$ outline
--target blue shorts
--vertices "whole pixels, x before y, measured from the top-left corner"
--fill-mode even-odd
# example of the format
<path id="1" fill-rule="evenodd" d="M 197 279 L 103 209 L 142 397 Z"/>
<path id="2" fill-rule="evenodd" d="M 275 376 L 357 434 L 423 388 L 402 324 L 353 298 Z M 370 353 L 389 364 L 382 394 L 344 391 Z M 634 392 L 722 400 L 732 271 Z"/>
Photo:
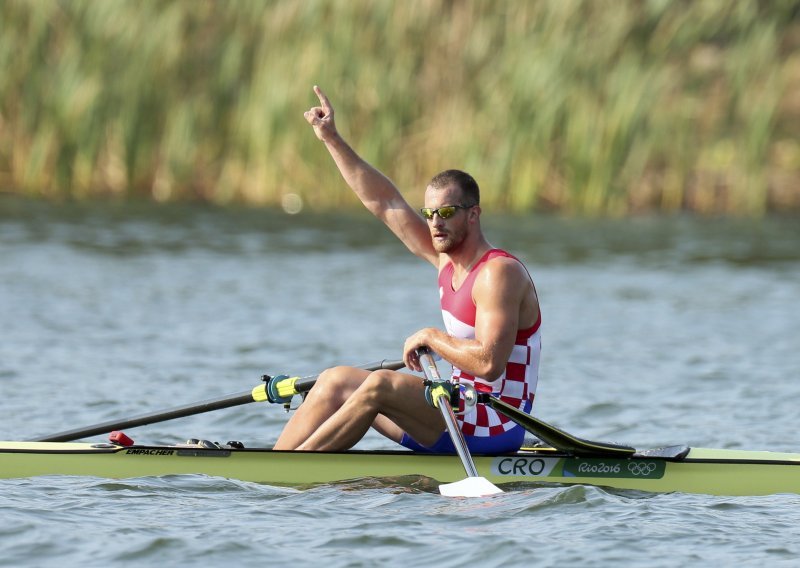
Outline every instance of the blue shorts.
<path id="1" fill-rule="evenodd" d="M 525 434 L 525 429 L 518 425 L 514 425 L 510 430 L 498 435 L 483 437 L 464 435 L 470 453 L 479 454 L 499 454 L 517 452 L 522 445 Z M 427 453 L 436 453 L 453 454 L 457 453 L 448 432 L 446 430 L 433 445 L 428 447 L 421 445 L 407 434 L 403 434 L 400 444 L 413 451 Z"/>

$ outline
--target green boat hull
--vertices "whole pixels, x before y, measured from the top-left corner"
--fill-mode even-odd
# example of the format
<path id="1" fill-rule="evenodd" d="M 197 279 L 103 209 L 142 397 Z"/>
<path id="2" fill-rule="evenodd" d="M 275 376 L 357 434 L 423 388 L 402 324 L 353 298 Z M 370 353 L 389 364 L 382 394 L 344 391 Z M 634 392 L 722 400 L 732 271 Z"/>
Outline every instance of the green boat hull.
<path id="1" fill-rule="evenodd" d="M 418 454 L 407 451 L 290 452 L 261 449 L 210 449 L 175 446 L 138 446 L 124 447 L 105 444 L 43 442 L 0 442 L 0 478 L 19 478 L 53 475 L 86 476 L 105 478 L 125 478 L 189 474 L 199 474 L 274 485 L 298 487 L 364 478 L 388 478 L 423 476 L 444 484 L 465 478 L 464 471 L 457 456 Z M 577 457 L 545 448 L 498 456 L 473 456 L 479 473 L 495 484 L 525 483 L 590 485 L 647 492 L 677 492 L 719 495 L 761 495 L 781 493 L 800 494 L 800 454 L 694 448 L 672 456 L 637 454 L 629 458 Z"/>

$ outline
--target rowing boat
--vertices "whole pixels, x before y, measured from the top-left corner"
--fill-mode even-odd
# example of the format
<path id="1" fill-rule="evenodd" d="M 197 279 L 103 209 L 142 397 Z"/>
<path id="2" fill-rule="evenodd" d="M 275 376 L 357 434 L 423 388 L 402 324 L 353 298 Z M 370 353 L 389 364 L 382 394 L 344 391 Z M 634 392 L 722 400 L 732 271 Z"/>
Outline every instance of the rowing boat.
<path id="1" fill-rule="evenodd" d="M 267 401 L 288 407 L 293 396 L 309 391 L 319 375 L 300 377 L 264 376 L 265 383 L 245 392 L 141 416 L 61 432 L 29 441 L 0 441 L 0 479 L 56 475 L 120 478 L 197 474 L 268 484 L 299 487 L 367 478 L 394 478 L 412 476 L 432 479 L 444 486 L 463 478 L 464 464 L 452 455 L 421 453 L 404 450 L 384 451 L 354 450 L 339 452 L 313 452 L 279 451 L 268 448 L 246 448 L 240 443 L 219 444 L 195 440 L 177 445 L 139 445 L 115 430 L 145 425 L 253 402 Z M 486 394 L 478 394 L 481 402 L 491 406 L 536 436 L 536 441 L 515 453 L 499 455 L 472 455 L 475 470 L 468 479 L 484 478 L 490 484 L 541 484 L 586 485 L 658 493 L 675 492 L 741 496 L 785 493 L 800 494 L 800 453 L 788 453 L 670 446 L 641 450 L 627 445 L 593 441 L 575 436 Z M 383 360 L 359 366 L 368 370 L 401 368 L 404 362 Z M 102 433 L 112 432 L 108 443 L 74 442 Z"/>
<path id="2" fill-rule="evenodd" d="M 462 465 L 451 455 L 419 454 L 404 450 L 393 451 L 297 452 L 255 448 L 143 445 L 124 446 L 110 443 L 0 442 L 0 478 L 13 478 L 52 475 L 88 476 L 114 478 L 199 474 L 281 486 L 305 486 L 365 478 L 427 477 L 443 483 L 453 482 L 463 477 Z M 479 474 L 495 484 L 520 483 L 586 485 L 651 492 L 678 492 L 723 495 L 759 495 L 779 493 L 800 493 L 800 454 L 678 447 L 673 446 L 637 452 L 625 458 L 605 456 L 584 457 L 547 447 L 524 449 L 514 454 L 473 456 Z"/>

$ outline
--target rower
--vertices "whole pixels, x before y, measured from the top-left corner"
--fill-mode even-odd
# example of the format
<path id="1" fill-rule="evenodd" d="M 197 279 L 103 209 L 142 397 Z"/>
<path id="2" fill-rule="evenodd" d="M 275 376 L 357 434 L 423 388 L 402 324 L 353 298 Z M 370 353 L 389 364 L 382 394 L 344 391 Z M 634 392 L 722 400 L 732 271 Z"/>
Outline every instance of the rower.
<path id="1" fill-rule="evenodd" d="M 453 379 L 473 386 L 479 392 L 489 393 L 523 412 L 530 413 L 537 383 L 541 347 L 539 302 L 532 279 L 520 259 L 491 245 L 481 229 L 480 189 L 471 175 L 459 170 L 446 170 L 433 177 L 427 185 L 420 217 L 386 176 L 363 160 L 341 137 L 334 122 L 334 108 L 319 87 L 313 87 L 320 103 L 305 113 L 305 117 L 334 160 L 342 176 L 367 209 L 384 222 L 412 253 L 436 267 L 445 329 L 423 328 L 406 339 L 402 354 L 408 370 L 422 371 L 417 350 L 430 349 L 453 366 Z M 336 367 L 323 372 L 299 409 L 293 414 L 275 445 L 275 449 L 317 451 L 345 450 L 356 444 L 371 427 L 387 437 L 415 451 L 453 453 L 456 449 L 447 433 L 442 414 L 425 400 L 425 387 L 417 376 L 390 370 L 369 371 L 348 367 Z M 518 450 L 524 438 L 524 429 L 489 405 L 479 402 L 473 409 L 460 415 L 457 421 L 471 453 L 503 453 Z"/>

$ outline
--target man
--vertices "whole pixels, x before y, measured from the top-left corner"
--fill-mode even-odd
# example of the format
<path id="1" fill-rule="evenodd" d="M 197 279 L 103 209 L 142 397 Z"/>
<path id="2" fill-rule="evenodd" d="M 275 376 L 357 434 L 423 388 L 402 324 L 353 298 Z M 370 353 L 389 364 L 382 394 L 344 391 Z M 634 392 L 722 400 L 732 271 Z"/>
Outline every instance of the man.
<path id="1" fill-rule="evenodd" d="M 470 175 L 457 170 L 448 170 L 434 177 L 426 188 L 422 218 L 413 210 L 390 180 L 367 163 L 341 138 L 334 123 L 334 110 L 325 94 L 317 86 L 313 87 L 321 104 L 305 112 L 305 118 L 329 151 L 343 177 L 370 212 L 384 222 L 412 253 L 432 263 L 438 270 L 443 314 L 448 334 L 436 328 L 424 328 L 405 340 L 403 358 L 409 370 L 422 370 L 415 350 L 425 345 L 453 365 L 454 376 L 465 382 L 473 382 L 478 391 L 493 392 L 516 407 L 530 411 L 537 382 L 541 345 L 539 329 L 541 320 L 536 290 L 525 266 L 509 254 L 492 247 L 483 235 L 480 224 L 479 188 Z M 426 403 L 421 377 L 389 370 L 369 371 L 347 367 L 336 367 L 323 372 L 280 436 L 274 449 L 310 451 L 333 451 L 351 448 L 372 428 L 408 448 L 419 451 L 455 452 L 439 411 Z M 525 434 L 522 428 L 480 403 L 458 420 L 471 452 L 500 453 L 518 450 Z"/>

